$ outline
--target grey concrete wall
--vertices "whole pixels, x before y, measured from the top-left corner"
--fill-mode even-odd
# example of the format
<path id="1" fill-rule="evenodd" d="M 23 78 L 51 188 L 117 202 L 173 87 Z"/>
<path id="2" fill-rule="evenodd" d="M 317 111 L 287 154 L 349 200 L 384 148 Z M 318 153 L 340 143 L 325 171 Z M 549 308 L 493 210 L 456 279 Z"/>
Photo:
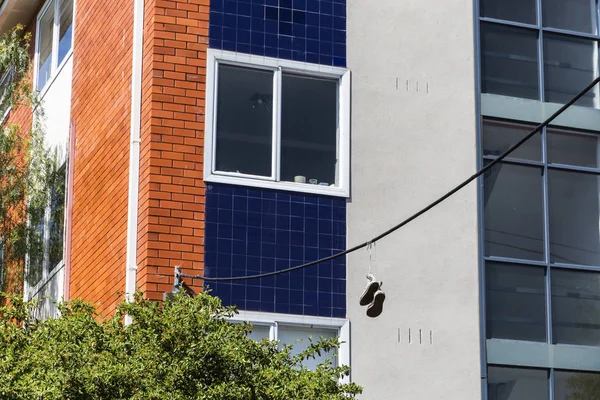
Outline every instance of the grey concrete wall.
<path id="1" fill-rule="evenodd" d="M 476 132 L 473 0 L 348 0 L 348 66 L 352 71 L 352 196 L 348 209 L 348 246 L 371 238 L 435 199 L 476 170 Z M 478 263 L 477 198 L 476 184 L 471 185 L 416 221 L 377 244 L 373 271 L 382 282 L 387 296 L 383 314 L 375 319 L 369 319 L 357 301 L 366 283 L 365 275 L 368 271 L 368 251 L 360 251 L 348 257 L 348 316 L 351 321 L 351 347 L 352 379 L 366 388 L 361 399 L 449 399 L 472 400 L 481 398 Z"/>

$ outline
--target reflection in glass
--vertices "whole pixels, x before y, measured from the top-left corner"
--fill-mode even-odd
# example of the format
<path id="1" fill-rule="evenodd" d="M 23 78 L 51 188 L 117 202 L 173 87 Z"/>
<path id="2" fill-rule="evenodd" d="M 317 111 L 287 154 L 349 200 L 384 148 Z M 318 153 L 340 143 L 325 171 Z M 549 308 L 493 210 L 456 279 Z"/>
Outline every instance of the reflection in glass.
<path id="1" fill-rule="evenodd" d="M 488 369 L 488 400 L 548 400 L 548 373 L 546 370 L 489 366 Z"/>
<path id="2" fill-rule="evenodd" d="M 587 39 L 575 38 L 548 33 L 544 35 L 544 72 L 545 102 L 566 103 L 593 80 L 596 76 L 597 60 L 598 56 L 597 49 L 597 42 Z M 599 108 L 597 90 L 591 90 L 575 104 Z"/>
<path id="3" fill-rule="evenodd" d="M 485 156 L 499 156 L 518 142 L 532 130 L 533 126 L 495 121 L 487 119 L 483 121 L 483 151 Z M 536 134 L 508 156 L 513 158 L 537 161 L 541 161 L 541 134 Z"/>
<path id="4" fill-rule="evenodd" d="M 280 325 L 278 329 L 278 339 L 280 343 L 280 346 L 286 344 L 294 344 L 291 354 L 296 355 L 307 349 L 310 345 L 310 338 L 312 338 L 313 342 L 317 342 L 321 336 L 322 337 L 329 339 L 337 336 L 337 330 L 321 328 L 308 328 L 289 326 L 282 326 Z M 314 359 L 311 358 L 304 361 L 303 365 L 309 369 L 315 370 L 318 365 L 334 355 L 328 352 L 322 352 L 321 355 L 316 354 Z M 337 365 L 336 361 L 334 359 L 332 364 Z M 300 342 L 296 343 L 295 342 L 300 339 Z"/>
<path id="5" fill-rule="evenodd" d="M 538 341 L 542 342 L 546 341 L 546 325 L 545 278 L 545 268 L 490 262 L 486 262 L 486 299 L 487 337 L 519 340 Z"/>
<path id="6" fill-rule="evenodd" d="M 555 128 L 547 130 L 547 138 L 548 160 L 550 163 L 554 163 L 572 165 L 595 168 L 599 168 L 600 146 L 599 136 L 595 134 L 580 132 L 572 130 L 558 129 Z"/>
<path id="7" fill-rule="evenodd" d="M 287 74 L 283 74 L 282 90 L 281 167 L 281 181 L 294 181 L 294 176 L 304 176 L 307 182 L 312 179 L 316 179 L 318 183 L 326 183 L 330 185 L 336 183 L 337 151 L 337 102 L 338 84 L 337 80 L 311 78 Z"/>
<path id="8" fill-rule="evenodd" d="M 534 260 L 544 260 L 543 225 L 542 168 L 523 166 L 504 163 L 500 163 L 485 174 L 484 181 L 485 235 L 485 256 L 495 256 Z"/>
<path id="9" fill-rule="evenodd" d="M 43 89 L 51 75 L 53 35 L 54 15 L 54 1 L 51 2 L 40 20 L 38 26 L 39 31 L 38 54 L 38 65 L 37 86 L 38 90 Z"/>
<path id="10" fill-rule="evenodd" d="M 553 342 L 556 343 L 600 346 L 600 274 L 595 272 L 553 269 L 551 274 L 552 314 Z"/>
<path id="11" fill-rule="evenodd" d="M 599 178 L 596 174 L 550 169 L 548 179 L 549 227 L 550 251 L 550 262 L 590 265 L 600 265 L 599 205 L 600 203 Z"/>
<path id="12" fill-rule="evenodd" d="M 66 195 L 66 161 L 52 174 L 51 181 L 50 206 L 49 235 L 49 271 L 53 270 L 63 259 L 64 238 L 65 230 L 64 218 Z"/>
<path id="13" fill-rule="evenodd" d="M 59 31 L 58 61 L 59 66 L 72 46 L 72 36 L 73 14 L 73 0 L 60 0 L 59 9 L 60 20 L 59 21 L 60 26 Z"/>
<path id="14" fill-rule="evenodd" d="M 542 18 L 544 26 L 561 29 L 587 33 L 594 34 L 598 33 L 597 21 L 598 15 L 598 0 L 542 0 Z"/>
<path id="15" fill-rule="evenodd" d="M 266 325 L 259 325 L 253 324 L 252 327 L 252 332 L 247 336 L 253 340 L 258 341 L 259 341 L 263 339 L 269 339 L 270 327 Z"/>
<path id="16" fill-rule="evenodd" d="M 482 0 L 480 5 L 481 9 L 481 16 L 491 18 L 525 23 L 532 24 L 536 24 L 536 4 L 535 0 Z"/>
<path id="17" fill-rule="evenodd" d="M 481 28 L 482 62 L 482 92 L 532 99 L 539 99 L 538 86 L 538 66 L 537 33 L 525 29 L 502 26 L 482 22 Z"/>
<path id="18" fill-rule="evenodd" d="M 273 72 L 224 65 L 220 65 L 218 73 L 217 121 L 216 134 L 216 170 L 269 177 L 272 173 L 272 132 L 273 110 Z"/>
<path id="19" fill-rule="evenodd" d="M 597 399 L 600 393 L 600 374 L 587 372 L 576 372 L 555 370 L 554 375 L 554 400 L 592 400 Z"/>

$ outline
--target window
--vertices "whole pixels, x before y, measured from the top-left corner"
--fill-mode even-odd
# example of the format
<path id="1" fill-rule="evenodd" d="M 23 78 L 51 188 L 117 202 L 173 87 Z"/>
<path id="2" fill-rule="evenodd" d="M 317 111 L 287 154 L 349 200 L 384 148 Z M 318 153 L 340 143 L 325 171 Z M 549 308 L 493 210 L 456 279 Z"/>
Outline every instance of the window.
<path id="1" fill-rule="evenodd" d="M 292 355 L 296 355 L 307 349 L 310 344 L 310 338 L 316 342 L 320 337 L 333 338 L 337 336 L 342 343 L 334 360 L 334 365 L 349 365 L 349 321 L 340 319 L 284 314 L 277 314 L 242 311 L 233 318 L 233 321 L 248 321 L 254 326 L 250 337 L 255 340 L 269 339 L 279 341 L 281 346 L 285 344 L 291 344 L 301 340 L 293 346 Z M 316 369 L 317 365 L 332 357 L 330 353 L 323 353 L 312 359 L 305 360 L 304 364 L 307 368 Z"/>
<path id="2" fill-rule="evenodd" d="M 596 77 L 599 72 L 598 44 L 600 39 L 598 28 L 598 0 L 480 0 L 481 30 L 481 82 L 482 92 L 556 103 L 565 103 Z M 600 108 L 600 92 L 597 88 L 578 101 L 578 105 L 587 107 Z"/>
<path id="3" fill-rule="evenodd" d="M 42 9 L 38 17 L 38 24 L 36 52 L 36 88 L 40 91 L 44 89 L 55 75 L 72 48 L 73 36 L 73 0 L 49 0 Z"/>
<path id="4" fill-rule="evenodd" d="M 597 397 L 597 389 L 600 384 L 600 374 L 587 372 L 546 369 L 522 368 L 511 368 L 496 366 L 488 366 L 488 400 L 545 400 L 549 398 L 549 394 L 552 393 L 552 399 L 557 400 L 593 399 Z"/>
<path id="5" fill-rule="evenodd" d="M 263 57 L 249 56 L 221 51 L 209 50 L 208 70 L 207 135 L 206 148 L 205 181 L 218 182 L 342 196 L 348 196 L 349 178 L 349 70 Z"/>
<path id="6" fill-rule="evenodd" d="M 63 263 L 65 227 L 66 182 L 67 162 L 63 161 L 50 176 L 50 189 L 47 205 L 38 205 L 30 215 L 29 224 L 33 231 L 30 237 L 30 253 L 28 257 L 28 265 L 26 277 L 26 286 L 30 288 L 37 288 L 40 284 L 44 284 L 47 280 Z"/>

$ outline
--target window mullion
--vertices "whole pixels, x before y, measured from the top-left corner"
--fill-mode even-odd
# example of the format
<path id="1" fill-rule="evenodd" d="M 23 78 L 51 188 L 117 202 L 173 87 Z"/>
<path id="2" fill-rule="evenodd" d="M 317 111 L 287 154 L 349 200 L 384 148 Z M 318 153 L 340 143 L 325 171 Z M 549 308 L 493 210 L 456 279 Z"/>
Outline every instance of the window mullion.
<path id="1" fill-rule="evenodd" d="M 550 245 L 549 222 L 550 218 L 549 213 L 549 194 L 548 185 L 549 179 L 548 172 L 547 139 L 547 132 L 545 128 L 541 131 L 542 139 L 542 160 L 544 164 L 543 171 L 543 200 L 544 222 L 544 259 L 547 264 L 546 271 L 546 318 L 547 342 L 551 344 L 553 340 L 552 337 L 552 304 L 551 281 L 550 254 Z"/>
<path id="2" fill-rule="evenodd" d="M 282 92 L 281 88 L 282 86 L 282 72 L 281 68 L 277 68 L 274 72 L 273 95 L 273 123 L 272 158 L 272 178 L 276 181 L 281 181 L 281 124 Z"/>
<path id="3" fill-rule="evenodd" d="M 53 31 L 52 50 L 51 73 L 51 77 L 55 76 L 58 66 L 58 49 L 60 29 L 60 0 L 55 0 L 54 5 L 54 12 Z"/>
<path id="4" fill-rule="evenodd" d="M 278 324 L 279 323 L 275 322 L 274 323 L 270 325 L 269 338 L 270 341 L 273 341 L 278 340 L 279 335 L 278 332 Z"/>

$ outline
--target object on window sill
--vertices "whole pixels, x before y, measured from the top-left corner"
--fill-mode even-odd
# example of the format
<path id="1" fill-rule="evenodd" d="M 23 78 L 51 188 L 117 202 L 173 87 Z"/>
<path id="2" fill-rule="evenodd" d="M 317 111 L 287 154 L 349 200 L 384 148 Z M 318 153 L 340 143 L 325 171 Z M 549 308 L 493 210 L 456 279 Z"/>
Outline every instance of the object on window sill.
<path id="1" fill-rule="evenodd" d="M 315 185 L 319 184 L 318 183 L 318 180 L 316 179 L 309 179 L 309 183 Z"/>
<path id="2" fill-rule="evenodd" d="M 306 183 L 306 177 L 304 176 L 299 175 L 294 177 L 294 182 L 297 183 Z"/>
<path id="3" fill-rule="evenodd" d="M 321 182 L 320 181 L 319 186 L 329 186 L 329 184 L 325 182 Z"/>

